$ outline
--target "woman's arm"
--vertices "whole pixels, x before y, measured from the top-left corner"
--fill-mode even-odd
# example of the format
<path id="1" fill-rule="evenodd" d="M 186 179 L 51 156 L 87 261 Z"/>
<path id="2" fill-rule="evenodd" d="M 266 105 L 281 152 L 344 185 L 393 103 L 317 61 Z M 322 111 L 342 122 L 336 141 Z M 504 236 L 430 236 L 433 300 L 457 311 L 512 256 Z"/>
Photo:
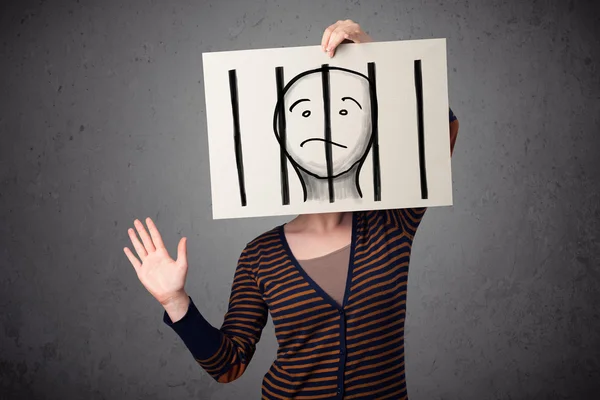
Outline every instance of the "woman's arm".
<path id="1" fill-rule="evenodd" d="M 157 227 L 151 219 L 147 217 L 148 232 L 139 220 L 133 221 L 141 240 L 132 229 L 127 230 L 138 257 L 126 246 L 124 251 L 135 270 L 142 284 L 165 308 L 163 321 L 179 335 L 198 363 L 217 381 L 224 383 L 233 381 L 242 375 L 250 361 L 267 320 L 268 311 L 255 278 L 255 263 L 258 246 L 246 246 L 239 259 L 235 273 L 229 303 L 229 307 L 220 330 L 215 328 L 203 318 L 184 288 L 188 269 L 187 256 L 187 238 L 181 238 L 178 247 L 178 255 L 176 261 L 170 257 Z"/>
<path id="2" fill-rule="evenodd" d="M 328 27 L 325 31 L 323 35 L 321 44 L 323 51 L 327 52 L 330 57 L 334 56 L 336 48 L 345 41 L 348 41 L 357 43 L 372 42 L 372 38 L 361 28 L 359 24 L 351 20 L 340 20 Z M 394 224 L 400 227 L 411 237 L 413 237 L 427 209 L 425 206 L 420 208 L 416 208 L 394 209 L 385 211 L 387 218 Z M 449 112 L 450 136 L 450 150 L 452 155 L 458 132 L 459 126 L 458 120 L 450 108 Z"/>
<path id="3" fill-rule="evenodd" d="M 451 156 L 452 156 L 459 128 L 459 122 L 457 118 L 454 114 L 452 110 L 450 109 L 449 111 L 450 115 L 450 142 Z"/>
<path id="4" fill-rule="evenodd" d="M 228 309 L 220 330 L 214 327 L 204 319 L 191 299 L 186 314 L 176 322 L 172 322 L 166 310 L 162 320 L 179 335 L 200 366 L 216 380 L 221 383 L 227 383 L 235 380 L 243 374 L 252 358 L 268 317 L 268 309 L 258 288 L 253 269 L 253 264 L 249 261 L 249 252 L 247 247 L 240 257 L 234 276 Z"/>

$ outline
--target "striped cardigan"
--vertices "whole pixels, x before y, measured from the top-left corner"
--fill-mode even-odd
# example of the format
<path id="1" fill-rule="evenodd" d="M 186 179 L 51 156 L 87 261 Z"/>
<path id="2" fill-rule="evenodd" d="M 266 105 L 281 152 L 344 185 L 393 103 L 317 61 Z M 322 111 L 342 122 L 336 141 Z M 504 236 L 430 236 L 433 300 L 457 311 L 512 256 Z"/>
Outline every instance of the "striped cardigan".
<path id="1" fill-rule="evenodd" d="M 270 311 L 272 317 L 279 346 L 276 359 L 263 378 L 261 399 L 406 399 L 404 333 L 407 281 L 411 244 L 426 208 L 353 212 L 351 252 L 344 301 L 341 307 L 303 271 L 288 245 L 281 225 L 252 240 L 242 252 L 235 272 L 228 309 L 220 330 L 214 327 L 204 319 L 192 301 L 185 316 L 173 324 L 165 311 L 163 319 L 182 339 L 197 362 L 218 382 L 230 382 L 241 376 L 251 360 Z"/>

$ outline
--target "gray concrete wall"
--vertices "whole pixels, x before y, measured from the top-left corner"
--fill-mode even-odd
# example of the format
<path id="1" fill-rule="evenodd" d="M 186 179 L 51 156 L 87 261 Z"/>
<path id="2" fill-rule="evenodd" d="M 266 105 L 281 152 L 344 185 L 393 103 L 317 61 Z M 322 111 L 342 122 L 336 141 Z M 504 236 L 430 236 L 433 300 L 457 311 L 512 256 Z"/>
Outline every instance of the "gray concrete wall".
<path id="1" fill-rule="evenodd" d="M 2 2 L 0 31 L 0 399 L 259 399 L 261 380 L 275 354 L 276 342 L 269 322 L 247 374 L 231 385 L 216 384 L 199 368 L 175 334 L 161 322 L 162 308 L 143 288 L 121 249 L 128 244 L 127 229 L 135 218 L 154 217 L 171 251 L 183 234 L 189 237 L 190 268 L 187 289 L 205 315 L 215 326 L 222 323 L 237 257 L 246 242 L 286 218 L 212 221 L 201 54 L 208 51 L 319 44 L 323 28 L 341 17 L 355 19 L 377 40 L 447 37 L 450 102 L 462 124 L 453 161 L 454 207 L 430 208 L 416 237 L 411 264 L 406 338 L 408 387 L 411 399 L 594 399 L 600 391 L 600 160 L 600 54 L 598 1 L 415 1 L 37 1 Z"/>

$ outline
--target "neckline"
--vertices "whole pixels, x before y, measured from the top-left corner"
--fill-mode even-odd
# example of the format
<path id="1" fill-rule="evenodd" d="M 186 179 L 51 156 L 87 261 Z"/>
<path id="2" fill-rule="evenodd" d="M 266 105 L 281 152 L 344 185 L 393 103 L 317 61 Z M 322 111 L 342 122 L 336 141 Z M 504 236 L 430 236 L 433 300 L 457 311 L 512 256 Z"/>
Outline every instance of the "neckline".
<path id="1" fill-rule="evenodd" d="M 352 212 L 352 228 L 350 248 L 350 254 L 343 301 L 341 306 L 310 277 L 302 267 L 292 252 L 284 232 L 285 223 L 278 227 L 279 234 L 279 238 L 284 248 L 284 250 L 294 266 L 308 283 L 325 302 L 329 304 L 335 309 L 342 313 L 347 303 L 350 291 L 354 266 L 354 259 L 357 237 L 357 226 L 358 224 L 356 212 Z"/>
<path id="2" fill-rule="evenodd" d="M 348 243 L 348 244 L 342 247 L 325 254 L 320 256 L 314 257 L 307 259 L 298 259 L 296 260 L 300 263 L 307 263 L 305 262 L 311 263 L 309 262 L 320 260 L 329 257 L 333 256 L 341 252 L 345 251 L 351 247 L 351 243 Z"/>

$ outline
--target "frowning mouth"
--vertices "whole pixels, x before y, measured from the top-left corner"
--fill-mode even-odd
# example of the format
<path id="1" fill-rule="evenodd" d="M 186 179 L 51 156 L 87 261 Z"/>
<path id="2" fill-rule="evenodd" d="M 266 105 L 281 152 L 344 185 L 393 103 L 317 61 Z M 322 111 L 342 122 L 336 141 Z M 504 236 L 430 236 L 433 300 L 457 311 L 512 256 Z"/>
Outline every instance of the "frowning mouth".
<path id="1" fill-rule="evenodd" d="M 332 141 L 328 141 L 322 138 L 309 138 L 311 139 L 304 140 L 300 145 L 300 147 L 303 147 L 303 145 L 309 142 L 314 141 L 319 141 L 332 144 L 333 145 L 343 148 L 347 148 L 347 146 L 340 144 L 337 143 Z"/>

